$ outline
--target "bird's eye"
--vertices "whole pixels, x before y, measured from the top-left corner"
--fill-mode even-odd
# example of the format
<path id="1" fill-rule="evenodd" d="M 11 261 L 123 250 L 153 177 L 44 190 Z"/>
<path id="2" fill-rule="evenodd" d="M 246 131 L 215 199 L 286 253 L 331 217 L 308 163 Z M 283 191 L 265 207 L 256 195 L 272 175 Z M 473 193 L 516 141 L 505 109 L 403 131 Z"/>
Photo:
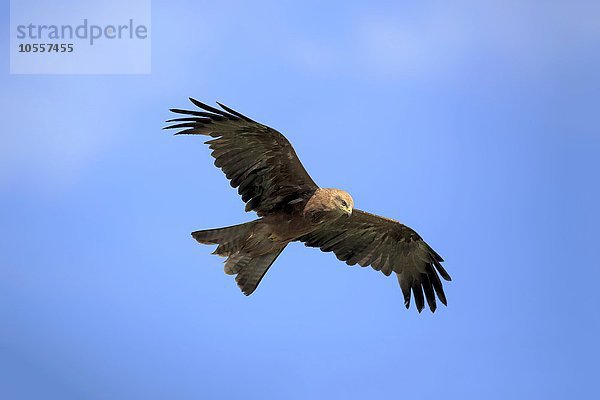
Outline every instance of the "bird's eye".
<path id="1" fill-rule="evenodd" d="M 343 207 L 347 207 L 348 206 L 345 200 L 343 200 L 342 199 L 341 204 Z"/>

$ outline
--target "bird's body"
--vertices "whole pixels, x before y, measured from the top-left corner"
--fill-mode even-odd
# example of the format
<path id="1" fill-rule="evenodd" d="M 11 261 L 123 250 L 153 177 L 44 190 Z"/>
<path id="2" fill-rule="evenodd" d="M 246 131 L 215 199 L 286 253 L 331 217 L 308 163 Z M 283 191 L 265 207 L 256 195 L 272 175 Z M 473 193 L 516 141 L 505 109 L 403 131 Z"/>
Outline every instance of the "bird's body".
<path id="1" fill-rule="evenodd" d="M 419 313 L 424 306 L 425 298 L 432 312 L 436 310 L 436 295 L 446 305 L 446 299 L 438 273 L 448 281 L 450 277 L 441 265 L 442 258 L 425 243 L 415 231 L 396 221 L 355 209 L 352 197 L 344 190 L 319 188 L 305 170 L 289 142 L 280 133 L 220 104 L 220 110 L 191 99 L 203 111 L 171 110 L 188 116 L 167 121 L 180 123 L 167 127 L 184 129 L 178 134 L 199 134 L 215 138 L 208 141 L 217 167 L 221 168 L 246 203 L 246 211 L 254 211 L 260 216 L 257 220 L 234 226 L 193 232 L 192 236 L 200 243 L 218 245 L 214 253 L 227 258 L 225 262 L 225 273 L 234 275 L 243 293 L 249 295 L 254 292 L 264 275 L 277 257 L 290 242 L 301 241 L 307 246 L 318 247 L 323 251 L 333 251 L 339 259 L 350 265 L 371 266 L 387 275 L 396 272 L 408 309 L 412 290 Z"/>
<path id="2" fill-rule="evenodd" d="M 305 198 L 299 199 L 293 204 L 289 204 L 289 209 L 281 212 L 267 214 L 260 221 L 260 226 L 264 226 L 270 233 L 274 241 L 284 244 L 297 240 L 304 235 L 313 232 L 324 224 L 331 223 L 342 217 L 348 217 L 352 214 L 349 206 L 344 206 L 341 201 L 346 202 L 343 204 L 353 204 L 350 195 L 345 192 L 338 189 L 319 189 Z"/>
<path id="3" fill-rule="evenodd" d="M 234 227 L 236 229 L 224 228 L 213 230 L 205 230 L 193 232 L 192 236 L 202 244 L 219 244 L 215 254 L 227 257 L 225 269 L 226 273 L 233 274 L 239 273 L 239 268 L 235 268 L 239 261 L 239 257 L 244 256 L 254 260 L 268 259 L 272 263 L 285 247 L 291 242 L 300 240 L 304 235 L 310 234 L 328 224 L 334 223 L 340 218 L 346 218 L 350 216 L 352 211 L 349 204 L 354 204 L 349 194 L 338 189 L 326 189 L 318 188 L 312 193 L 307 195 L 303 198 L 295 199 L 282 211 L 268 214 L 254 221 Z M 260 280 L 248 282 L 238 279 L 238 284 L 245 295 L 249 295 L 255 290 Z M 268 269 L 269 265 L 264 263 L 253 267 Z M 273 255 L 272 261 L 269 255 Z"/>

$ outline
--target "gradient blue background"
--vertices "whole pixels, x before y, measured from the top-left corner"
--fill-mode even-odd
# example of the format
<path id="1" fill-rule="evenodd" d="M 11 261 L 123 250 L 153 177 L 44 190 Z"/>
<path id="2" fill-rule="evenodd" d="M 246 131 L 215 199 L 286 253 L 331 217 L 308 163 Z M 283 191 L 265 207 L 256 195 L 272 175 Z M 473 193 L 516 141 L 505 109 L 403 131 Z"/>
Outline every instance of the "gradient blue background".
<path id="1" fill-rule="evenodd" d="M 597 384 L 599 347 L 598 226 L 600 131 L 600 9 L 597 2 L 523 2 L 519 1 L 399 3 L 239 2 L 152 2 L 152 75 L 24 76 L 8 75 L 8 34 L 1 36 L 4 72 L 1 76 L 2 143 L 0 147 L 0 395 L 4 399 L 424 398 L 449 399 L 600 398 Z M 445 286 L 450 305 L 433 314 L 404 309 L 398 282 L 366 268 L 348 267 L 330 255 L 293 243 L 284 252 L 253 296 L 243 297 L 209 247 L 197 245 L 188 234 L 193 230 L 232 224 L 252 219 L 211 159 L 200 137 L 174 137 L 160 130 L 170 107 L 188 107 L 187 95 L 209 102 L 219 100 L 286 134 L 317 183 L 349 190 L 359 208 L 395 218 L 415 228 L 444 258 L 454 281 Z M 8 26 L 8 2 L 3 0 L 2 24 Z"/>

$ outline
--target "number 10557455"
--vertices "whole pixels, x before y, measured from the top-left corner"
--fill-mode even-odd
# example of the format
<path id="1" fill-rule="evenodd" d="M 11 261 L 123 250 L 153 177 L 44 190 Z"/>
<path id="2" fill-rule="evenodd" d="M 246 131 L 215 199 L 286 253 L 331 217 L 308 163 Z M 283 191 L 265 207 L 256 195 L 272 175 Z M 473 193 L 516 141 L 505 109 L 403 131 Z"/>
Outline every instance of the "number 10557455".
<path id="1" fill-rule="evenodd" d="M 61 44 L 57 43 L 22 43 L 18 45 L 18 51 L 21 53 L 52 53 L 50 52 L 56 53 L 73 52 L 74 49 L 73 44 L 69 43 L 68 44 L 62 43 Z"/>

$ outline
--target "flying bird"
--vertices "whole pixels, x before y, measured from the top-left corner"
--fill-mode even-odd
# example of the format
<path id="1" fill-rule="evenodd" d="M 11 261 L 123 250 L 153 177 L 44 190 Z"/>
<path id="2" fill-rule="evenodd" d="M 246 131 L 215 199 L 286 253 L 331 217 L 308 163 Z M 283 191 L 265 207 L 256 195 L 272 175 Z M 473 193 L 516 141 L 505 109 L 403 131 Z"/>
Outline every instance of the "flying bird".
<path id="1" fill-rule="evenodd" d="M 236 275 L 236 282 L 245 296 L 253 293 L 272 264 L 290 242 L 299 241 L 310 247 L 316 247 L 325 252 L 333 252 L 338 259 L 350 265 L 370 266 L 388 276 L 395 272 L 402 291 L 406 308 L 410 306 L 412 292 L 417 310 L 421 312 L 426 301 L 432 313 L 437 309 L 436 296 L 446 306 L 447 302 L 440 277 L 450 282 L 451 278 L 441 264 L 443 260 L 414 230 L 397 221 L 356 209 L 352 197 L 343 190 L 319 187 L 305 170 L 289 141 L 279 132 L 253 120 L 218 102 L 221 110 L 190 98 L 197 110 L 173 109 L 169 111 L 185 116 L 167 120 L 171 124 L 163 129 L 178 129 L 177 135 L 205 135 L 213 139 L 206 141 L 215 159 L 214 165 L 224 172 L 232 187 L 237 189 L 246 205 L 244 210 L 257 212 L 259 219 L 230 227 L 194 231 L 191 236 L 200 243 L 218 245 L 213 253 L 226 258 L 224 268 L 225 274 Z"/>

